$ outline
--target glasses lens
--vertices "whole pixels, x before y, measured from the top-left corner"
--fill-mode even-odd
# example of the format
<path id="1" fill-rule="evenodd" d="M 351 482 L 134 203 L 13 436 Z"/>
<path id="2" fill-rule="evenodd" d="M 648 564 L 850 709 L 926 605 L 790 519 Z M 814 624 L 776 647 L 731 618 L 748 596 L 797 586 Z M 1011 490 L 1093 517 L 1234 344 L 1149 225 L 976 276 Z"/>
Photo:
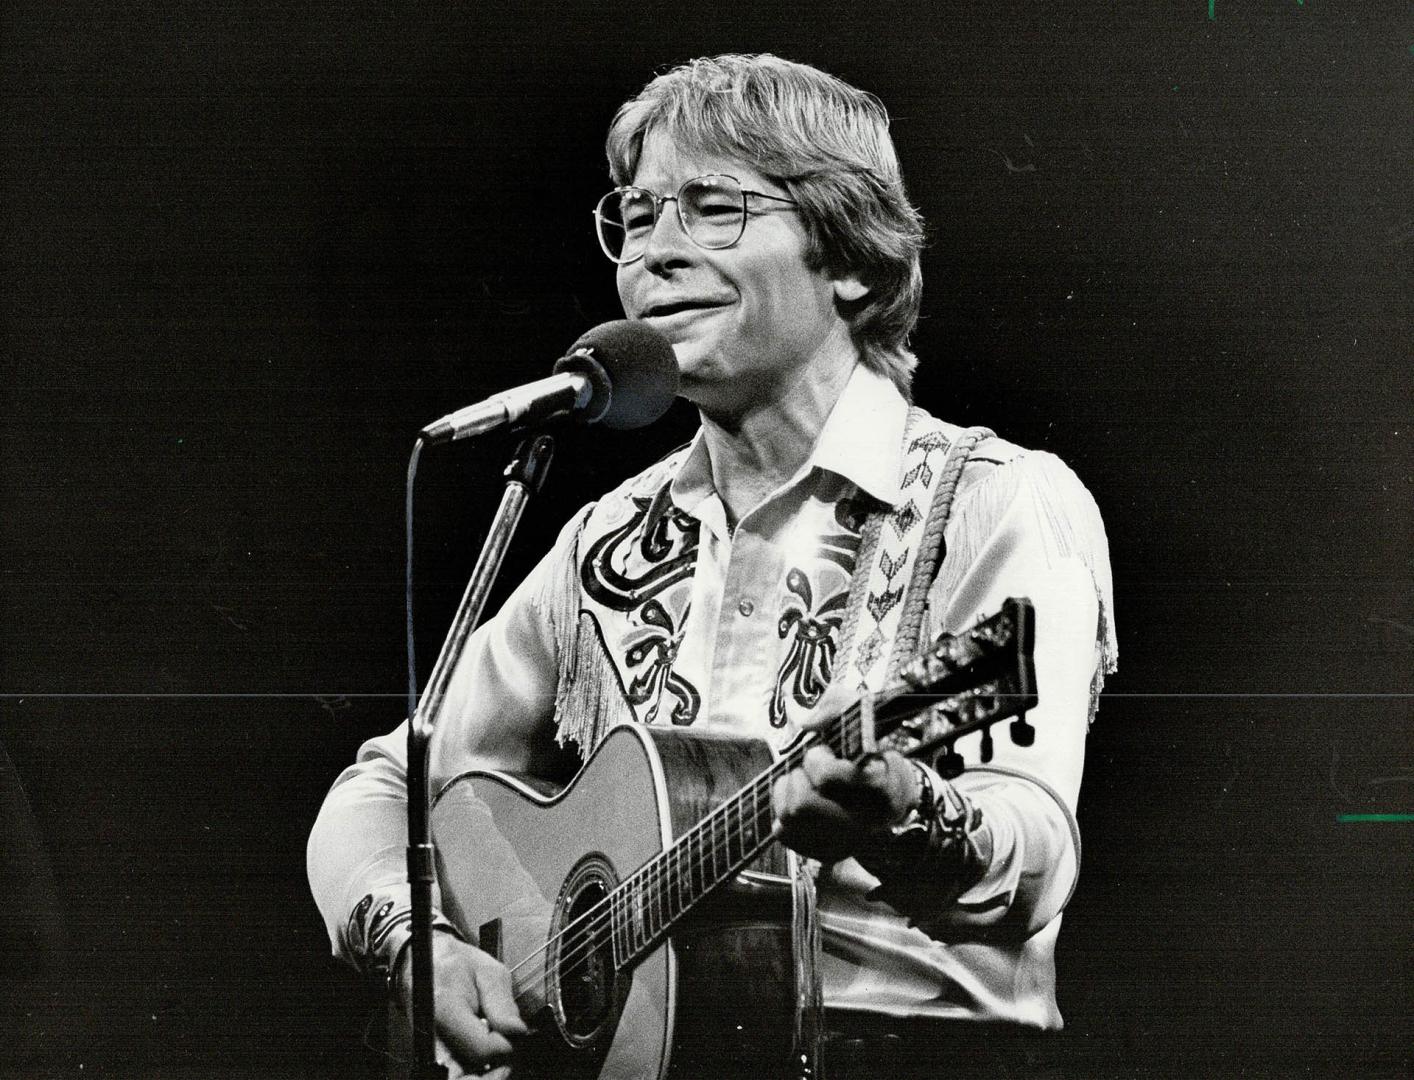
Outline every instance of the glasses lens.
<path id="1" fill-rule="evenodd" d="M 712 249 L 729 247 L 741 237 L 745 223 L 745 202 L 740 185 L 731 176 L 709 175 L 690 180 L 680 192 L 680 206 L 685 226 L 692 240 L 701 247 Z"/>
<path id="2" fill-rule="evenodd" d="M 626 188 L 611 192 L 602 199 L 596 212 L 601 242 L 606 252 L 615 260 L 628 261 L 640 254 L 652 230 L 655 217 L 655 201 L 652 194 L 642 189 Z"/>

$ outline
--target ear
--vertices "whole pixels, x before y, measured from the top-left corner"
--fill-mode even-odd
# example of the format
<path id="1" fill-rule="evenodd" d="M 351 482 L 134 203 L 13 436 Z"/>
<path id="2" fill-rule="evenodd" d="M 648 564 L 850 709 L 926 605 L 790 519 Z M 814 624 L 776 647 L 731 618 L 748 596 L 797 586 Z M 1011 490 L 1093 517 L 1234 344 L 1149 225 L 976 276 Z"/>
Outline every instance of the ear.
<path id="1" fill-rule="evenodd" d="M 851 274 L 842 277 L 830 279 L 837 299 L 846 303 L 853 303 L 863 298 L 869 291 L 869 287 L 863 283 L 857 276 Z"/>

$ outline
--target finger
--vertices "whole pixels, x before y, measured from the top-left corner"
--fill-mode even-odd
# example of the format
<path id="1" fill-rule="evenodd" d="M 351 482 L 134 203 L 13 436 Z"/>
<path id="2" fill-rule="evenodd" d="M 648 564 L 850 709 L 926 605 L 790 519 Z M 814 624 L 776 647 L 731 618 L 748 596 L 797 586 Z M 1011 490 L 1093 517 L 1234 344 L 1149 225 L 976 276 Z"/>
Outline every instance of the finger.
<path id="1" fill-rule="evenodd" d="M 806 720 L 801 726 L 805 729 L 817 729 L 841 713 L 858 699 L 854 689 L 850 687 L 846 679 L 838 679 L 831 683 Z"/>
<path id="2" fill-rule="evenodd" d="M 902 809 L 916 804 L 920 793 L 919 767 L 912 761 L 896 751 L 890 751 L 885 754 L 884 762 L 885 768 L 879 780 L 878 787 L 887 794 L 891 805 L 897 809 Z"/>
<path id="3" fill-rule="evenodd" d="M 797 816 L 802 806 L 813 793 L 809 780 L 800 769 L 794 769 L 777 780 L 773 786 L 772 797 L 773 814 L 778 821 L 785 821 Z"/>
<path id="4" fill-rule="evenodd" d="M 529 1030 L 521 1017 L 515 1001 L 510 974 L 505 966 L 497 962 L 492 964 L 478 966 L 475 976 L 479 998 L 479 1010 L 493 1031 L 509 1035 L 523 1035 Z"/>
<path id="5" fill-rule="evenodd" d="M 773 787 L 773 835 L 792 844 L 792 837 L 798 839 L 803 824 L 808 824 L 811 802 L 816 799 L 808 779 L 801 770 L 796 769 L 779 779 Z"/>
<path id="6" fill-rule="evenodd" d="M 511 1065 L 491 1066 L 476 1066 L 469 1071 L 444 1051 L 438 1062 L 446 1068 L 446 1080 L 508 1080 L 512 1075 Z"/>
<path id="7" fill-rule="evenodd" d="M 815 789 L 802 771 L 794 776 L 784 811 L 783 822 L 789 835 L 796 840 L 812 843 L 814 838 L 828 836 L 850 823 L 850 818 L 845 808 Z"/>
<path id="8" fill-rule="evenodd" d="M 833 817 L 838 811 L 838 807 L 822 795 L 808 774 L 803 769 L 794 771 L 791 778 L 790 799 L 791 803 L 790 812 L 794 819 L 808 819 L 822 816 Z"/>
<path id="9" fill-rule="evenodd" d="M 821 746 L 812 746 L 806 753 L 802 762 L 802 769 L 808 778 L 811 787 L 821 790 L 833 784 L 855 782 L 858 770 L 852 763 L 840 760 L 828 748 Z"/>
<path id="10" fill-rule="evenodd" d="M 435 1039 L 436 1047 L 435 1060 L 440 1065 L 444 1067 L 446 1080 L 464 1080 L 468 1077 L 476 1077 L 481 1075 L 480 1070 L 481 1066 L 476 1066 L 469 1072 L 463 1063 L 440 1035 Z"/>
<path id="11" fill-rule="evenodd" d="M 462 1002 L 452 1007 L 438 1010 L 440 1032 L 456 1058 L 474 1073 L 479 1073 L 481 1066 L 501 1061 L 510 1055 L 513 1046 L 505 1036 L 492 1030 L 486 1020 Z"/>
<path id="12" fill-rule="evenodd" d="M 860 769 L 851 767 L 845 770 L 831 768 L 822 770 L 817 787 L 820 797 L 838 806 L 846 816 L 859 823 L 875 824 L 893 816 L 893 805 L 888 767 L 882 761 Z"/>
<path id="13" fill-rule="evenodd" d="M 852 785 L 858 797 L 871 802 L 889 802 L 897 783 L 895 775 L 896 770 L 889 756 L 897 758 L 901 763 L 904 759 L 894 752 L 890 751 L 879 754 L 872 754 L 861 760 L 852 779 Z"/>
<path id="14" fill-rule="evenodd" d="M 813 788 L 802 770 L 796 770 L 777 783 L 779 812 L 773 831 L 777 839 L 805 856 L 833 861 L 847 854 L 852 823 L 840 806 L 821 797 Z"/>

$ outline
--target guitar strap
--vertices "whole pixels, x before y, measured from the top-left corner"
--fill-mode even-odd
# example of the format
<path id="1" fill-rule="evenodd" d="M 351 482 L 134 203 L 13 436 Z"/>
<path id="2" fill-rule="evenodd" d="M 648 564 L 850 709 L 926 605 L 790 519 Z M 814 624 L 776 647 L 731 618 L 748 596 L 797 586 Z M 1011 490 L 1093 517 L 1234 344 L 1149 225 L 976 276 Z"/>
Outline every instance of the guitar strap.
<path id="1" fill-rule="evenodd" d="M 860 692 L 878 692 L 890 684 L 915 652 L 929 592 L 945 554 L 944 535 L 963 467 L 979 443 L 994 433 L 983 427 L 968 428 L 949 437 L 947 426 L 917 407 L 912 407 L 906 428 L 901 496 L 897 509 L 875 512 L 865 523 L 859 560 L 842 628 L 839 655 L 851 658 L 853 683 Z"/>
<path id="2" fill-rule="evenodd" d="M 901 499 L 896 509 L 875 511 L 865 522 L 859 558 L 841 631 L 840 652 L 853 669 L 838 676 L 853 679 L 861 695 L 878 691 L 897 679 L 899 670 L 915 653 L 928 595 L 945 553 L 944 534 L 963 469 L 974 448 L 993 432 L 981 427 L 966 429 L 949 439 L 945 425 L 917 407 L 910 409 L 905 431 Z M 794 964 L 797 975 L 794 1042 L 796 1057 L 806 1065 L 801 1075 L 818 1076 L 823 1028 L 823 980 L 820 975 L 822 938 L 817 895 L 818 863 L 788 851 L 792 891 Z"/>

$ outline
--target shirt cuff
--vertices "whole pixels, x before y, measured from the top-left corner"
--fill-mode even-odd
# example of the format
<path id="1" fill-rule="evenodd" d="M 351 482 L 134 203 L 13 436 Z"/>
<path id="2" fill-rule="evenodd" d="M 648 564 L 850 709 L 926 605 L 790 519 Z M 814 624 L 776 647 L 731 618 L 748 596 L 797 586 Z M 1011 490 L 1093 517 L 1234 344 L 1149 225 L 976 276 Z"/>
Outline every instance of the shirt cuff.
<path id="1" fill-rule="evenodd" d="M 367 894 L 358 901 L 345 924 L 341 937 L 342 953 L 360 973 L 377 982 L 387 984 L 395 973 L 399 962 L 410 945 L 412 937 L 412 909 L 409 886 L 404 885 L 385 891 Z M 433 928 L 461 936 L 454 925 L 439 912 L 433 911 Z"/>

